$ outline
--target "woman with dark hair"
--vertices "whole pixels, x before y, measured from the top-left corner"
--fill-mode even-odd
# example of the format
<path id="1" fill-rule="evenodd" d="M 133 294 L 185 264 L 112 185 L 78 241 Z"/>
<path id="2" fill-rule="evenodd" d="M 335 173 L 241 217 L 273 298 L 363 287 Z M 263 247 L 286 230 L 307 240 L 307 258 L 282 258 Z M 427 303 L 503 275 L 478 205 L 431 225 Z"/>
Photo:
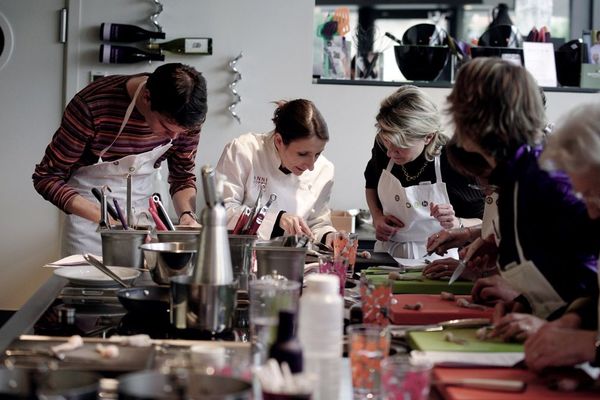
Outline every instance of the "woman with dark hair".
<path id="1" fill-rule="evenodd" d="M 223 196 L 227 212 L 229 229 L 233 229 L 245 207 L 252 207 L 262 190 L 266 196 L 274 192 L 278 198 L 267 213 L 257 233 L 262 238 L 269 238 L 289 234 L 304 234 L 330 245 L 333 238 L 329 233 L 335 231 L 330 220 L 329 200 L 333 184 L 334 166 L 322 154 L 329 137 L 327 125 L 319 111 L 311 101 L 303 99 L 289 101 L 279 101 L 273 117 L 275 126 L 272 132 L 265 134 L 248 133 L 233 140 L 227 144 L 217 165 L 217 171 L 225 176 Z"/>
<path id="2" fill-rule="evenodd" d="M 526 310 L 543 319 L 553 319 L 560 316 L 570 302 L 586 293 L 593 293 L 596 289 L 596 259 L 598 245 L 585 234 L 594 227 L 587 215 L 584 204 L 574 196 L 567 176 L 563 173 L 543 171 L 538 164 L 544 136 L 545 119 L 542 101 L 537 84 L 527 70 L 497 58 L 478 58 L 464 65 L 459 71 L 456 82 L 449 97 L 449 112 L 454 123 L 457 143 L 466 150 L 480 154 L 491 167 L 489 182 L 496 185 L 498 193 L 499 237 L 498 265 L 503 280 L 485 278 L 477 281 L 473 290 L 474 299 L 481 301 L 501 300 L 507 302 L 517 300 L 522 310 Z M 512 290 L 502 291 L 505 295 L 496 296 L 500 292 L 497 287 L 502 282 L 507 283 Z"/>
<path id="3" fill-rule="evenodd" d="M 162 161 L 166 160 L 169 168 L 168 180 L 175 210 L 182 225 L 197 225 L 194 215 L 196 193 L 195 158 L 199 141 L 199 133 L 207 113 L 207 93 L 205 78 L 192 67 L 178 63 L 160 65 L 153 73 L 108 76 L 93 82 L 74 96 L 65 109 L 61 124 L 47 148 L 44 156 L 35 169 L 33 176 L 34 187 L 42 196 L 67 214 L 63 229 L 62 256 L 87 252 L 101 255 L 101 239 L 96 230 L 100 217 L 100 206 L 91 193 L 91 189 L 108 185 L 112 191 L 111 196 L 125 205 L 126 195 L 126 176 L 131 176 L 135 222 L 147 207 L 147 197 L 161 189 L 155 176 Z"/>

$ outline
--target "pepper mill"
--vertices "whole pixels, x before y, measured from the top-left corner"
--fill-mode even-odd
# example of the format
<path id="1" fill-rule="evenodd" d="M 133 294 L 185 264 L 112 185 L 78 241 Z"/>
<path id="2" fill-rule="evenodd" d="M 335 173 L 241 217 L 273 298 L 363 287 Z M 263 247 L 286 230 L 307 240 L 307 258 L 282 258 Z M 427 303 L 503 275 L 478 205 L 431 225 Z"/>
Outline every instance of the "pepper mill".
<path id="1" fill-rule="evenodd" d="M 203 227 L 200 236 L 197 263 L 193 272 L 193 284 L 223 285 L 230 284 L 234 281 L 227 228 L 227 221 L 226 210 L 222 203 L 221 194 L 217 191 L 216 173 L 213 167 L 207 165 L 202 167 L 201 174 L 206 206 L 201 212 L 200 221 Z"/>

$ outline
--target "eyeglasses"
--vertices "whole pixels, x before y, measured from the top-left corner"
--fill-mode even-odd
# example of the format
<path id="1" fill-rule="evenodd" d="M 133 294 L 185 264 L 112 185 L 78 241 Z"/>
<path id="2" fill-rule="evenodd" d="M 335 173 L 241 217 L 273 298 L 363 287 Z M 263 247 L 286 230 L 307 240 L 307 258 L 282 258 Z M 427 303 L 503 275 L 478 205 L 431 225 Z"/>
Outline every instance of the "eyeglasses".
<path id="1" fill-rule="evenodd" d="M 483 184 L 468 184 L 468 187 L 472 189 L 481 191 L 485 193 L 492 192 L 498 192 L 499 190 L 499 186 L 491 184 L 487 185 Z"/>

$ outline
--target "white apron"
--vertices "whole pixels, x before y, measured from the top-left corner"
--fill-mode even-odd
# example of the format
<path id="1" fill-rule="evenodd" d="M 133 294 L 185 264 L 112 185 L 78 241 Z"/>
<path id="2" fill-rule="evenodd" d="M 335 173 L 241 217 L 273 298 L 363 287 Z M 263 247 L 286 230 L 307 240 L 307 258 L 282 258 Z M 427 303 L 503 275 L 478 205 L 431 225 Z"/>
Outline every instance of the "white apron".
<path id="1" fill-rule="evenodd" d="M 420 258 L 425 256 L 427 238 L 442 228 L 438 220 L 430 216 L 430 203 L 443 204 L 449 204 L 449 198 L 445 184 L 441 178 L 440 160 L 437 156 L 434 161 L 436 178 L 436 183 L 426 182 L 404 188 L 401 183 L 391 172 L 394 162 L 390 160 L 386 169 L 382 171 L 377 188 L 379 199 L 381 203 L 384 215 L 393 215 L 402 221 L 405 225 L 386 242 L 376 241 L 374 251 L 386 251 L 394 257 L 405 258 Z M 448 257 L 458 258 L 458 253 L 456 249 L 452 249 L 448 251 Z"/>
<path id="2" fill-rule="evenodd" d="M 538 317 L 545 319 L 555 311 L 567 304 L 560 296 L 537 268 L 533 262 L 525 259 L 518 235 L 517 222 L 517 215 L 518 181 L 514 188 L 514 224 L 515 242 L 519 260 L 508 264 L 505 269 L 499 268 L 501 275 L 513 288 L 521 293 L 529 302 L 533 310 L 532 314 Z"/>
<path id="3" fill-rule="evenodd" d="M 495 192 L 485 197 L 485 202 L 482 220 L 481 237 L 485 241 L 491 234 L 495 242 L 498 246 L 500 241 L 499 229 L 498 204 L 498 193 Z"/>
<path id="4" fill-rule="evenodd" d="M 128 174 L 132 176 L 132 206 L 135 216 L 132 220 L 137 224 L 151 225 L 149 219 L 139 220 L 143 216 L 147 217 L 148 197 L 154 192 L 158 169 L 154 167 L 155 162 L 172 146 L 171 142 L 144 153 L 126 156 L 118 160 L 104 163 L 101 158 L 114 143 L 121 134 L 133 110 L 138 95 L 145 83 L 143 81 L 138 87 L 126 112 L 123 122 L 117 135 L 111 144 L 101 152 L 99 162 L 93 165 L 84 166 L 75 171 L 66 184 L 72 187 L 83 197 L 93 202 L 97 201 L 90 191 L 94 187 L 100 188 L 105 185 L 109 186 L 112 192 L 107 192 L 109 199 L 116 198 L 122 209 L 126 213 L 126 183 Z M 101 237 L 97 231 L 98 223 L 90 221 L 73 214 L 66 215 L 63 228 L 62 243 L 62 257 L 86 252 L 98 255 L 102 254 Z"/>

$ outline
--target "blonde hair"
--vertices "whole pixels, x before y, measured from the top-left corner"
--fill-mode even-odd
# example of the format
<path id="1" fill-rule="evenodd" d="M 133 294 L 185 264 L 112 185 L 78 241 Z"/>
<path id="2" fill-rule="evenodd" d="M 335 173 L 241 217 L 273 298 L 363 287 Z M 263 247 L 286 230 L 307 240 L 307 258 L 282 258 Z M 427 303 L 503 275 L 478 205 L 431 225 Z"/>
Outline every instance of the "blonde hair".
<path id="1" fill-rule="evenodd" d="M 540 164 L 547 169 L 559 169 L 569 172 L 578 173 L 585 172 L 592 168 L 596 169 L 600 174 L 600 103 L 590 103 L 579 107 L 570 113 L 568 117 L 563 121 L 559 125 L 548 138 L 546 146 L 540 160 Z"/>
<path id="2" fill-rule="evenodd" d="M 442 132 L 441 122 L 438 109 L 423 91 L 413 85 L 404 85 L 381 102 L 380 109 L 376 117 L 377 139 L 379 144 L 383 146 L 383 140 L 386 139 L 397 147 L 406 148 L 412 147 L 418 140 L 424 140 L 429 135 L 433 135 L 432 140 L 424 148 L 425 158 L 430 161 L 440 154 L 442 148 L 449 139 Z"/>
<path id="3" fill-rule="evenodd" d="M 448 98 L 449 105 L 448 110 L 452 117 L 455 127 L 455 132 L 459 145 L 467 138 L 477 144 L 498 161 L 502 161 L 512 156 L 517 148 L 525 144 L 533 146 L 541 139 L 545 123 L 544 108 L 539 88 L 530 73 L 524 68 L 497 58 L 476 58 L 466 64 L 459 70 L 456 81 Z"/>

